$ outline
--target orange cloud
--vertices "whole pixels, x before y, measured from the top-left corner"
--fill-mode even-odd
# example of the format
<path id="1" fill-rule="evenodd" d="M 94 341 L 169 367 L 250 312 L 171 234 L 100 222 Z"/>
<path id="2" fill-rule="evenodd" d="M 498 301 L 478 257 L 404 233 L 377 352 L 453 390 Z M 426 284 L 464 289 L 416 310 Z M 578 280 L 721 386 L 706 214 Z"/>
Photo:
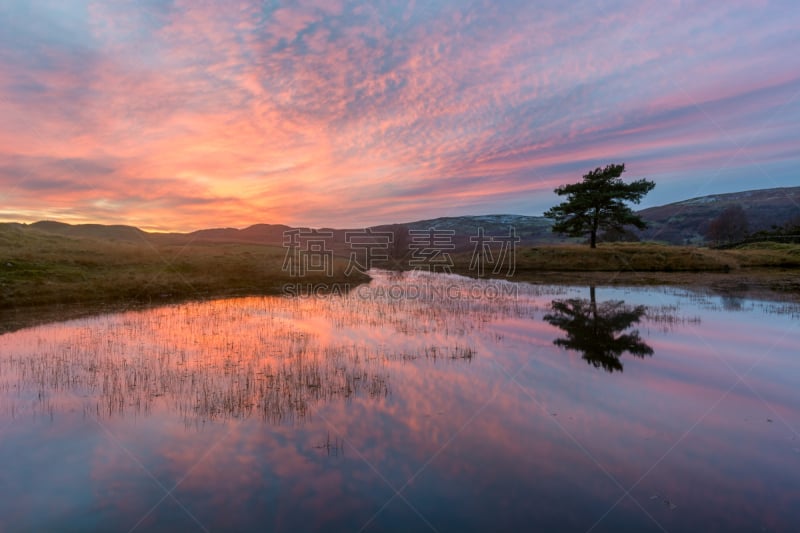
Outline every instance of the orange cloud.
<path id="1" fill-rule="evenodd" d="M 639 5 L 615 12 L 593 7 L 566 13 L 519 2 L 471 7 L 457 3 L 376 7 L 366 3 L 318 0 L 269 9 L 254 1 L 233 6 L 179 1 L 170 6 L 89 2 L 83 10 L 57 11 L 42 5 L 27 10 L 10 3 L 0 28 L 0 154 L 5 210 L 27 220 L 57 217 L 77 221 L 128 222 L 153 228 L 186 230 L 219 225 L 243 226 L 258 222 L 350 226 L 459 214 L 495 212 L 540 213 L 553 202 L 552 187 L 607 161 L 628 161 L 631 175 L 645 175 L 661 184 L 651 196 L 657 202 L 676 200 L 696 191 L 698 179 L 715 191 L 761 185 L 745 175 L 757 166 L 776 185 L 793 183 L 786 170 L 797 157 L 783 148 L 796 141 L 797 106 L 792 103 L 800 78 L 791 69 L 797 20 L 766 8 L 740 11 Z M 753 27 L 753 16 L 772 23 Z"/>

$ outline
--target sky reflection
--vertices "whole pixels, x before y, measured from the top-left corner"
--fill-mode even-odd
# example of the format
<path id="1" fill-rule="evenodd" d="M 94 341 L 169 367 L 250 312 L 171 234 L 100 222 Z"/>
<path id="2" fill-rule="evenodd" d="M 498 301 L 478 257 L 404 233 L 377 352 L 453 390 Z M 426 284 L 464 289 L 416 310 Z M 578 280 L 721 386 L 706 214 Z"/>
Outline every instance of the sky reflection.
<path id="1" fill-rule="evenodd" d="M 368 292 L 310 298 L 251 298 L 184 304 L 36 327 L 0 336 L 0 456 L 5 467 L 1 480 L 0 523 L 5 529 L 140 530 L 399 530 L 478 531 L 489 530 L 638 531 L 715 531 L 789 530 L 800 518 L 794 503 L 800 495 L 800 403 L 796 394 L 800 365 L 794 354 L 798 336 L 796 317 L 752 300 L 732 311 L 715 298 L 651 289 L 572 288 L 520 285 L 494 300 L 421 298 L 393 300 L 384 289 L 390 284 L 450 284 L 491 283 L 452 276 L 394 278 L 377 272 Z M 642 359 L 623 354 L 624 372 L 609 373 L 582 360 L 582 354 L 553 344 L 565 332 L 543 320 L 555 301 L 583 299 L 593 291 L 598 309 L 622 299 L 628 308 L 645 307 L 636 326 L 641 341 L 651 347 L 654 355 Z"/>

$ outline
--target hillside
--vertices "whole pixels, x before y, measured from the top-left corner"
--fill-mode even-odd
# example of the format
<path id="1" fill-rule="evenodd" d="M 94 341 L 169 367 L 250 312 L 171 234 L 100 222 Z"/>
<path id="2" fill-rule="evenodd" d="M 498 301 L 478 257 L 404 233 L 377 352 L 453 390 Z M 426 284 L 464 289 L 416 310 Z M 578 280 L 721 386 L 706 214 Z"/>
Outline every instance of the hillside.
<path id="1" fill-rule="evenodd" d="M 646 230 L 638 233 L 642 240 L 667 242 L 674 244 L 702 244 L 710 221 L 719 215 L 725 208 L 737 204 L 741 206 L 747 216 L 750 232 L 769 229 L 774 225 L 780 226 L 800 216 L 800 187 L 753 190 L 734 193 L 705 196 L 642 210 L 637 213 L 651 226 Z"/>
<path id="2" fill-rule="evenodd" d="M 78 224 L 80 225 L 73 225 L 52 221 L 42 221 L 29 224 L 31 228 L 42 232 L 70 237 L 89 238 L 93 238 L 117 241 L 122 241 L 141 242 L 147 235 L 147 233 L 135 227 L 122 225 Z"/>
<path id="3" fill-rule="evenodd" d="M 0 333 L 23 325 L 45 321 L 50 316 L 64 318 L 62 307 L 80 304 L 73 309 L 79 314 L 146 304 L 234 295 L 281 294 L 284 284 L 297 281 L 297 277 L 283 270 L 285 250 L 281 247 L 247 243 L 214 243 L 160 244 L 148 241 L 153 235 L 129 227 L 75 226 L 54 223 L 24 224 L 0 223 Z M 308 272 L 302 280 L 309 283 L 343 283 L 358 284 L 369 278 L 356 271 L 345 277 L 346 260 L 336 259 L 332 263 L 332 274 Z"/>
<path id="4" fill-rule="evenodd" d="M 147 234 L 150 240 L 163 244 L 172 244 L 201 243 L 207 244 L 220 243 L 245 243 L 279 245 L 283 243 L 284 231 L 292 229 L 288 226 L 279 224 L 257 224 L 243 229 L 229 228 L 219 228 L 205 229 L 187 233 Z"/>
<path id="5" fill-rule="evenodd" d="M 281 293 L 287 283 L 297 282 L 296 273 L 284 270 L 288 250 L 282 245 L 286 226 L 260 225 L 242 230 L 230 229 L 205 230 L 188 234 L 150 234 L 131 227 L 90 225 L 76 226 L 49 222 L 28 225 L 16 223 L 0 224 L 0 332 L 48 320 L 74 316 L 149 303 L 224 296 Z M 800 245 L 767 243 L 729 250 L 711 250 L 702 248 L 643 243 L 608 243 L 591 252 L 586 245 L 536 245 L 527 239 L 553 238 L 537 217 L 494 216 L 425 220 L 407 225 L 383 226 L 381 231 L 391 231 L 398 237 L 388 250 L 389 262 L 371 265 L 409 269 L 415 251 L 407 236 L 407 230 L 435 228 L 454 231 L 452 252 L 453 271 L 472 275 L 472 244 L 467 236 L 483 227 L 486 236 L 507 236 L 508 225 L 523 227 L 516 233 L 525 237 L 517 250 L 515 279 L 564 283 L 602 283 L 702 285 L 725 291 L 757 288 L 787 294 L 799 294 L 796 270 L 800 264 Z M 351 251 L 344 240 L 345 230 L 336 230 L 327 247 L 340 257 L 333 259 L 333 277 L 319 270 L 303 274 L 302 283 L 351 287 L 369 279 L 358 271 L 348 272 Z"/>
<path id="6" fill-rule="evenodd" d="M 704 244 L 709 222 L 731 205 L 741 205 L 748 219 L 750 232 L 768 229 L 775 225 L 780 226 L 791 220 L 800 219 L 800 187 L 756 190 L 699 197 L 638 211 L 650 228 L 633 234 L 641 240 L 678 244 Z M 12 223 L 0 225 L 10 228 L 29 228 L 43 233 L 75 238 L 91 238 L 123 242 L 148 242 L 158 245 L 215 244 L 224 243 L 255 244 L 283 246 L 285 232 L 294 228 L 279 224 L 257 224 L 243 229 L 227 228 L 204 229 L 188 233 L 148 233 L 132 226 L 88 224 L 74 225 L 50 221 L 41 221 L 29 225 Z M 475 245 L 469 240 L 482 228 L 486 236 L 508 235 L 509 227 L 513 226 L 521 246 L 565 242 L 579 242 L 580 239 L 568 239 L 550 232 L 552 221 L 543 217 L 502 214 L 473 216 L 445 217 L 371 227 L 373 231 L 392 232 L 396 243 L 406 246 L 401 242 L 409 230 L 427 230 L 432 228 L 451 233 L 448 238 L 458 252 L 470 249 Z M 326 242 L 337 254 L 347 255 L 346 233 L 355 229 L 330 229 L 332 236 Z"/>

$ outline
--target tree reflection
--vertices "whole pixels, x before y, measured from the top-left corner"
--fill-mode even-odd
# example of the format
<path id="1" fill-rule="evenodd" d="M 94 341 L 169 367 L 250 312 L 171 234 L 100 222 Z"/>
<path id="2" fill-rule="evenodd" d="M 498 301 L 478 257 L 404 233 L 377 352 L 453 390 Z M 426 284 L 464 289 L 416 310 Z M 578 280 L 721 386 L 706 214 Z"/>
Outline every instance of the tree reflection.
<path id="1" fill-rule="evenodd" d="M 582 299 L 555 300 L 551 302 L 552 312 L 545 315 L 543 320 L 567 332 L 566 338 L 559 338 L 553 341 L 555 345 L 582 353 L 582 358 L 596 368 L 601 367 L 609 372 L 623 371 L 623 365 L 619 357 L 626 352 L 641 358 L 654 355 L 653 349 L 641 339 L 637 330 L 622 333 L 641 320 L 646 311 L 645 306 L 630 306 L 620 300 L 597 303 L 594 286 L 590 286 L 590 300 Z"/>

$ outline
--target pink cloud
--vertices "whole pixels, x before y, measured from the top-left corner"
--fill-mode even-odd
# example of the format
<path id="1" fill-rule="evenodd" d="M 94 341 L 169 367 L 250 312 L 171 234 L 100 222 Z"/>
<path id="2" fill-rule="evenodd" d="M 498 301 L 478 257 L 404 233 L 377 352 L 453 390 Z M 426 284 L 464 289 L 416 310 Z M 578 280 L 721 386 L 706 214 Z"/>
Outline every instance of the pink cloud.
<path id="1" fill-rule="evenodd" d="M 0 106 L 4 119 L 0 132 L 4 155 L 115 161 L 113 177 L 98 179 L 63 170 L 58 176 L 30 169 L 35 180 L 62 180 L 63 188 L 43 197 L 26 193 L 24 187 L 12 187 L 7 210 L 44 216 L 71 205 L 88 221 L 134 221 L 178 230 L 223 223 L 239 226 L 257 222 L 358 225 L 385 222 L 386 217 L 431 217 L 437 209 L 459 214 L 504 211 L 509 198 L 530 195 L 532 207 L 546 202 L 558 181 L 573 180 L 590 168 L 610 160 L 635 161 L 629 172 L 674 180 L 677 190 L 691 190 L 691 180 L 723 167 L 743 145 L 750 161 L 790 161 L 798 74 L 784 67 L 793 45 L 791 16 L 754 28 L 740 11 L 664 5 L 570 13 L 543 10 L 524 3 L 504 7 L 412 4 L 394 14 L 372 6 L 319 0 L 263 12 L 257 2 L 231 6 L 179 2 L 170 9 L 141 10 L 134 4 L 91 4 L 81 46 L 44 43 L 30 65 L 0 56 Z M 157 196 L 208 200 L 204 217 L 194 207 L 155 201 Z M 712 29 L 751 27 L 745 43 Z M 118 201 L 115 215 L 88 207 L 101 198 Z M 767 8 L 753 8 L 752 17 L 769 17 Z M 0 174 L 0 182 L 11 186 L 15 177 Z M 89 180 L 92 191 L 80 190 Z"/>

